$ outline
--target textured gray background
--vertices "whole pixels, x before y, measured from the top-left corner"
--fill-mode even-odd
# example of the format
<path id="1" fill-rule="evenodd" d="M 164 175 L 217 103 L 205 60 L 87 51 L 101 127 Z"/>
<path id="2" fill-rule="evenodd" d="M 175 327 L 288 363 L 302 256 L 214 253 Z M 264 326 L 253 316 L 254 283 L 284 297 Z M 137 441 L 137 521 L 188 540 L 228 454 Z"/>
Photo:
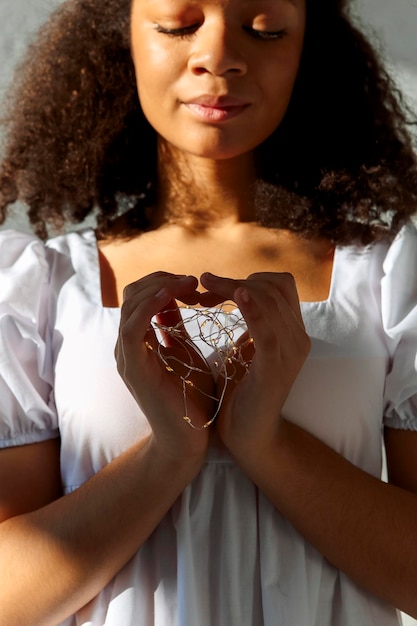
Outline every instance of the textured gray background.
<path id="1" fill-rule="evenodd" d="M 417 0 L 355 0 L 355 11 L 365 28 L 377 38 L 379 46 L 388 62 L 399 85 L 409 97 L 412 104 L 417 108 Z M 24 51 L 26 42 L 53 7 L 58 5 L 60 0 L 0 0 L 0 98 L 12 77 L 13 67 Z M 10 225 L 26 228 L 25 222 L 15 218 Z M 417 625 L 417 621 L 404 618 L 406 626 Z"/>
<path id="2" fill-rule="evenodd" d="M 366 31 L 372 34 L 389 65 L 399 85 L 407 94 L 417 110 L 417 0 L 354 0 L 354 10 Z M 13 67 L 22 56 L 27 42 L 52 9 L 63 0 L 0 0 L 0 99 L 12 79 Z M 16 216 L 5 224 L 27 229 L 26 219 L 22 216 Z"/>

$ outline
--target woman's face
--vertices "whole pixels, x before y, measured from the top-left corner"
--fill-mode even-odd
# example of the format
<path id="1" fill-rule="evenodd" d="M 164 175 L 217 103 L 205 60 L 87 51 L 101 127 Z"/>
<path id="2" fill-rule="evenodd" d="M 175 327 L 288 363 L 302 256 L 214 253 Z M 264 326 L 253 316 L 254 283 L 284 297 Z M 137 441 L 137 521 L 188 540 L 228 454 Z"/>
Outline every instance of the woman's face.
<path id="1" fill-rule="evenodd" d="M 212 159 L 232 158 L 250 151 L 267 138 L 281 122 L 288 106 L 297 74 L 302 51 L 305 27 L 305 0 L 133 0 L 131 28 L 132 48 L 141 105 L 146 116 L 159 135 L 179 149 L 195 155 Z"/>

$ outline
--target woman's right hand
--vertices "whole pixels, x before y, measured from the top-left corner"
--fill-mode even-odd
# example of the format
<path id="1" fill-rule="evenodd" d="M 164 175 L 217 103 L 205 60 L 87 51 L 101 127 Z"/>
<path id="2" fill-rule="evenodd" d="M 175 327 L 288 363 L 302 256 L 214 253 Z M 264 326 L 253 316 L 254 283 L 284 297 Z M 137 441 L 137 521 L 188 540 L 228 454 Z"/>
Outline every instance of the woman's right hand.
<path id="1" fill-rule="evenodd" d="M 208 429 L 202 427 L 213 417 L 215 410 L 215 392 L 213 379 L 209 367 L 190 341 L 182 323 L 182 319 L 176 299 L 191 305 L 198 302 L 197 279 L 191 276 L 179 276 L 163 272 L 158 272 L 145 277 L 125 288 L 118 339 L 115 352 L 119 373 L 148 420 L 153 432 L 152 441 L 159 451 L 174 459 L 179 458 L 183 460 L 204 459 L 208 443 Z M 164 346 L 160 344 L 150 322 L 154 315 L 161 325 L 176 328 L 175 339 L 171 333 L 162 333 Z M 195 369 L 191 371 L 180 363 L 191 363 Z M 184 418 L 186 411 L 194 429 Z M 189 382 L 184 384 L 180 376 L 185 376 Z"/>
<path id="2" fill-rule="evenodd" d="M 155 334 L 150 328 L 151 316 L 158 315 L 164 325 L 181 323 L 180 313 L 173 298 L 177 298 L 191 304 L 198 302 L 197 279 L 158 273 L 141 280 L 127 288 L 116 352 L 119 370 L 127 385 L 147 416 L 153 432 L 133 444 L 72 492 L 60 497 L 59 443 L 55 440 L 0 450 L 0 626 L 52 626 L 61 623 L 93 600 L 136 553 L 156 528 L 178 498 L 200 469 L 205 457 L 209 429 L 193 430 L 182 418 L 184 412 L 181 379 L 167 372 L 159 357 L 146 347 L 146 342 L 157 349 Z M 189 416 L 197 426 L 207 422 L 213 415 L 213 402 L 190 387 L 188 394 Z M 213 394 L 212 375 L 201 374 L 190 378 Z M 180 341 L 163 349 L 164 355 L 175 354 L 182 358 Z M 196 352 L 192 359 L 203 368 Z"/>

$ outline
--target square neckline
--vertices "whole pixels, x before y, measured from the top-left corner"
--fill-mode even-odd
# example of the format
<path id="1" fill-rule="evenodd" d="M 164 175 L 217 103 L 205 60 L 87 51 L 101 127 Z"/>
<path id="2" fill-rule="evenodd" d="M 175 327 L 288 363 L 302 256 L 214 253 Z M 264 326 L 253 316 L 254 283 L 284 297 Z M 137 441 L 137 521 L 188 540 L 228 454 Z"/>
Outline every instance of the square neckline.
<path id="1" fill-rule="evenodd" d="M 98 240 L 96 232 L 93 228 L 88 228 L 78 233 L 85 238 L 92 248 L 93 254 L 90 258 L 91 264 L 91 273 L 96 278 L 92 283 L 94 286 L 94 301 L 105 311 L 121 311 L 121 305 L 113 307 L 103 305 L 103 296 L 101 286 L 101 272 Z M 328 306 L 333 301 L 334 297 L 335 286 L 337 282 L 337 277 L 339 273 L 340 259 L 342 248 L 335 246 L 334 251 L 332 268 L 328 295 L 326 299 L 314 301 L 300 301 L 300 305 L 301 309 L 316 308 Z M 186 305 L 185 309 L 192 310 L 197 310 L 201 307 L 195 307 Z M 216 309 L 220 307 L 203 307 L 209 310 Z M 237 306 L 234 310 L 238 310 Z"/>

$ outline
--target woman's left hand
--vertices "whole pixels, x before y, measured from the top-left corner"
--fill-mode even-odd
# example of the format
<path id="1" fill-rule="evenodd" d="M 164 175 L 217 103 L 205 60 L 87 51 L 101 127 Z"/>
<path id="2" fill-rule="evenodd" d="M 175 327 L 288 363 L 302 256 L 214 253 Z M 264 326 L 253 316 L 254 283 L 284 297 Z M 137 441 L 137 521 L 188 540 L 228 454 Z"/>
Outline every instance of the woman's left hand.
<path id="1" fill-rule="evenodd" d="M 397 485 L 387 483 L 354 465 L 316 437 L 292 422 L 279 417 L 283 404 L 309 351 L 309 340 L 304 330 L 294 283 L 287 274 L 255 274 L 246 281 L 235 281 L 206 276 L 200 280 L 211 293 L 200 296 L 200 303 L 210 307 L 224 299 L 233 299 L 241 309 L 254 342 L 253 359 L 248 372 L 241 379 L 230 382 L 218 423 L 220 436 L 250 480 L 290 524 L 331 564 L 366 591 L 417 618 L 417 597 L 415 579 L 417 563 L 417 542 L 415 530 L 417 517 L 417 466 L 416 461 L 417 433 L 398 430 L 386 433 L 386 447 L 390 477 Z"/>
<path id="2" fill-rule="evenodd" d="M 253 453 L 259 454 L 275 435 L 279 426 L 281 410 L 290 390 L 310 350 L 310 341 L 303 324 L 297 291 L 293 277 L 289 274 L 267 273 L 256 273 L 243 280 L 233 280 L 205 274 L 201 277 L 201 282 L 208 292 L 201 301 L 211 305 L 216 301 L 233 300 L 239 307 L 247 324 L 248 334 L 240 340 L 242 358 L 250 365 L 235 368 L 233 378 L 227 382 L 227 387 L 218 419 L 218 432 L 224 444 L 237 456 Z M 220 377 L 218 385 L 220 394 L 225 380 Z"/>

